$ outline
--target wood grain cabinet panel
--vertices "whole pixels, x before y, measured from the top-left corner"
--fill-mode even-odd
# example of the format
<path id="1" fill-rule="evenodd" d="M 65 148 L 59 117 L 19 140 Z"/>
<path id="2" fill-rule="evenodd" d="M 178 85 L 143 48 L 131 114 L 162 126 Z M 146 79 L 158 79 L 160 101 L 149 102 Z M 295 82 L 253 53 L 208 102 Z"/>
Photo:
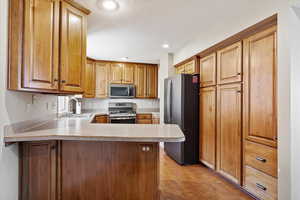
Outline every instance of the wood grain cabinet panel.
<path id="1" fill-rule="evenodd" d="M 217 110 L 218 110 L 217 117 L 217 171 L 234 182 L 239 184 L 241 183 L 242 153 L 242 147 L 241 140 L 242 142 L 241 125 L 242 121 L 241 120 L 242 113 L 241 112 L 241 106 L 242 102 L 241 95 L 241 84 L 231 84 L 229 85 L 223 85 L 218 87 L 217 99 L 218 103 Z"/>
<path id="2" fill-rule="evenodd" d="M 272 27 L 267 30 L 256 34 L 244 40 L 244 104 L 244 131 L 246 139 L 263 144 L 269 145 L 275 147 L 277 146 L 277 109 L 276 111 L 277 103 L 277 79 L 276 81 L 277 73 L 276 69 L 277 61 L 277 44 L 276 46 L 277 36 L 276 27 Z"/>
<path id="3" fill-rule="evenodd" d="M 245 189 L 253 194 L 263 200 L 277 200 L 277 181 L 278 180 L 273 177 L 267 175 L 251 167 L 247 166 L 245 169 L 245 186 L 244 184 Z"/>
<path id="4" fill-rule="evenodd" d="M 277 149 L 264 145 L 248 141 L 245 141 L 245 156 L 244 154 L 245 160 L 245 165 L 248 165 L 276 178 L 277 176 L 277 161 L 278 163 L 277 156 Z"/>
<path id="5" fill-rule="evenodd" d="M 110 68 L 110 64 L 105 62 L 102 63 L 98 62 L 97 62 L 95 66 L 96 75 L 96 79 L 95 94 L 96 98 L 107 98 L 108 96 L 108 88 L 109 80 Z"/>
<path id="6" fill-rule="evenodd" d="M 61 186 L 62 190 L 62 200 L 93 200 L 97 199 L 116 200 L 155 200 L 159 199 L 158 194 L 159 175 L 158 164 L 159 157 L 158 150 L 158 144 L 150 143 L 143 144 L 139 143 L 113 142 L 104 142 L 62 141 L 62 162 L 61 166 L 62 182 Z M 149 150 L 147 151 L 143 150 L 146 146 Z"/>
<path id="7" fill-rule="evenodd" d="M 158 69 L 156 65 L 148 65 L 147 68 L 147 75 L 146 80 L 147 78 L 146 96 L 148 98 L 157 98 L 158 82 Z"/>
<path id="8" fill-rule="evenodd" d="M 85 85 L 84 93 L 84 97 L 87 98 L 94 98 L 95 96 L 95 74 L 96 76 L 95 67 L 95 63 L 93 61 L 87 60 L 87 62 L 85 70 L 85 82 L 84 87 Z"/>
<path id="9" fill-rule="evenodd" d="M 29 0 L 25 0 L 24 3 L 24 49 L 23 78 L 23 82 L 22 84 L 24 88 L 41 89 L 58 91 L 58 87 L 59 51 L 59 19 L 60 15 L 59 10 L 59 1 L 55 0 L 51 1 L 47 0 L 37 0 L 33 1 Z M 14 56 L 19 56 L 15 54 Z"/>
<path id="10" fill-rule="evenodd" d="M 197 68 L 195 59 L 191 61 L 189 61 L 189 62 L 185 64 L 185 72 L 183 73 L 188 74 L 199 74 L 199 72 Z"/>
<path id="11" fill-rule="evenodd" d="M 200 151 L 199 149 L 200 155 L 200 161 L 210 168 L 215 169 L 216 163 L 216 87 L 212 86 L 214 87 L 201 88 L 200 91 L 200 103 L 199 107 L 200 111 L 199 110 L 200 116 L 199 115 L 200 121 L 200 133 L 199 131 L 200 137 Z"/>
<path id="12" fill-rule="evenodd" d="M 57 164 L 58 160 L 56 155 L 57 153 L 57 142 L 53 141 L 48 141 L 46 142 L 30 142 L 24 143 L 20 146 L 22 159 L 21 160 L 21 171 L 22 182 L 20 190 L 20 196 L 22 200 L 57 200 Z"/>
<path id="13" fill-rule="evenodd" d="M 120 84 L 122 83 L 123 73 L 123 68 L 124 64 L 120 63 L 111 63 L 110 68 L 110 83 L 116 84 Z"/>
<path id="14" fill-rule="evenodd" d="M 122 77 L 122 83 L 125 84 L 134 84 L 134 78 L 135 66 L 137 65 L 133 64 L 126 63 L 125 65 L 124 63 L 124 67 Z"/>
<path id="15" fill-rule="evenodd" d="M 175 73 L 178 74 L 184 74 L 185 72 L 185 65 L 181 65 L 175 68 Z"/>
<path id="16" fill-rule="evenodd" d="M 144 65 L 138 64 L 140 65 L 136 65 L 135 74 L 135 78 L 136 94 L 136 98 L 144 98 L 146 97 L 147 79 L 147 73 L 146 66 Z"/>
<path id="17" fill-rule="evenodd" d="M 242 42 L 238 42 L 223 49 L 217 52 L 217 83 L 219 84 L 223 84 L 235 82 L 240 82 L 242 79 Z"/>
<path id="18" fill-rule="evenodd" d="M 216 85 L 216 52 L 205 57 L 200 59 L 200 86 L 203 87 Z"/>
<path id="19" fill-rule="evenodd" d="M 95 115 L 94 122 L 95 123 L 108 123 L 109 122 L 109 118 L 108 115 L 97 115 L 96 117 Z"/>
<path id="20" fill-rule="evenodd" d="M 61 3 L 61 90 L 68 92 L 83 92 L 84 84 L 84 69 L 86 65 L 86 29 L 87 31 L 86 22 L 86 14 L 74 7 L 70 4 L 63 1 Z"/>

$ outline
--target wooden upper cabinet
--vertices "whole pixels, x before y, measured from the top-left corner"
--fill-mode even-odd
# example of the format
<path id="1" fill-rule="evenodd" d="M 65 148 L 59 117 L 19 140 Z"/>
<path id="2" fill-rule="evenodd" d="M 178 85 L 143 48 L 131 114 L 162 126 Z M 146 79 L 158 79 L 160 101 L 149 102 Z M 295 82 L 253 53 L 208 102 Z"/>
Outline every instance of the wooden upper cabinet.
<path id="1" fill-rule="evenodd" d="M 24 1 L 24 11 L 24 49 L 23 74 L 24 72 L 22 86 L 25 88 L 51 90 L 58 90 L 59 49 L 59 1 L 57 0 L 52 1 L 46 0 L 39 0 L 31 1 L 28 0 Z M 15 53 L 13 56 L 18 57 Z"/>
<path id="2" fill-rule="evenodd" d="M 120 84 L 122 83 L 123 73 L 123 68 L 124 64 L 120 63 L 111 63 L 110 72 L 110 83 L 116 84 Z"/>
<path id="3" fill-rule="evenodd" d="M 216 161 L 216 86 L 212 86 L 212 87 L 201 88 L 200 91 L 199 110 L 200 118 L 199 116 L 200 122 L 200 131 L 199 133 L 200 135 L 199 140 L 200 138 L 200 143 L 199 148 L 200 156 L 199 160 L 210 168 L 215 169 Z"/>
<path id="4" fill-rule="evenodd" d="M 277 113 L 276 109 L 277 103 L 277 82 L 276 78 L 277 74 L 277 48 L 276 44 L 277 38 L 277 27 L 272 27 L 267 30 L 256 34 L 244 40 L 244 55 L 243 59 L 244 63 L 244 100 L 243 104 L 244 114 L 244 133 L 246 139 L 263 144 L 275 147 L 277 146 Z"/>
<path id="5" fill-rule="evenodd" d="M 242 81 L 242 43 L 238 42 L 221 50 L 217 52 L 217 83 L 219 84 L 223 84 Z"/>
<path id="6" fill-rule="evenodd" d="M 184 74 L 185 72 L 185 65 L 179 65 L 181 66 L 177 66 L 175 69 L 175 73 L 178 74 Z"/>
<path id="7" fill-rule="evenodd" d="M 71 4 L 62 1 L 61 12 L 61 90 L 69 92 L 83 92 L 84 70 L 86 63 L 86 29 L 87 31 L 86 22 L 86 14 L 72 6 Z"/>
<path id="8" fill-rule="evenodd" d="M 95 63 L 93 61 L 89 60 L 87 60 L 87 62 L 85 70 L 85 82 L 84 97 L 87 98 L 94 98 L 95 96 Z"/>
<path id="9" fill-rule="evenodd" d="M 144 65 L 138 64 L 137 66 L 136 64 L 135 74 L 135 78 L 136 94 L 136 98 L 144 98 L 146 97 L 147 77 L 147 73 L 146 66 Z"/>
<path id="10" fill-rule="evenodd" d="M 124 66 L 122 77 L 122 83 L 125 84 L 134 84 L 134 79 L 135 65 L 137 64 L 133 64 L 125 63 Z"/>
<path id="11" fill-rule="evenodd" d="M 95 90 L 95 94 L 96 98 L 107 98 L 108 96 L 108 88 L 109 80 L 110 68 L 110 64 L 105 62 L 102 63 L 98 62 L 97 62 L 95 66 L 96 76 Z"/>
<path id="12" fill-rule="evenodd" d="M 216 85 L 216 53 L 214 53 L 200 59 L 200 86 L 203 87 Z"/>
<path id="13" fill-rule="evenodd" d="M 241 108 L 242 101 L 241 96 L 241 84 L 230 84 L 228 85 L 223 85 L 218 87 L 218 95 L 217 93 L 218 102 L 217 111 L 218 109 L 217 118 L 217 171 L 234 182 L 240 184 L 241 182 L 241 177 L 242 159 L 241 161 L 242 143 L 241 145 L 242 137 L 241 130 L 242 124 L 241 115 L 242 117 Z"/>
<path id="14" fill-rule="evenodd" d="M 146 97 L 149 98 L 157 98 L 158 76 L 158 67 L 155 65 L 148 65 L 147 68 L 147 82 Z"/>
<path id="15" fill-rule="evenodd" d="M 199 72 L 198 68 L 196 64 L 196 60 L 194 59 L 185 64 L 185 73 L 188 74 L 199 74 Z"/>

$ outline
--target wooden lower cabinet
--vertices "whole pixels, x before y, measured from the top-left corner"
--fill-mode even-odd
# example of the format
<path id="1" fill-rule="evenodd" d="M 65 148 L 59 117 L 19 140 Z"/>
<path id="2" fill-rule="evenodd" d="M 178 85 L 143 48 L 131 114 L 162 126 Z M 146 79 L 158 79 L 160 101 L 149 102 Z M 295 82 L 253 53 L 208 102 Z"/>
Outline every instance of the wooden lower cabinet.
<path id="1" fill-rule="evenodd" d="M 216 88 L 215 86 L 213 87 L 201 88 L 200 91 L 199 116 L 200 134 L 199 156 L 200 154 L 199 160 L 204 164 L 209 167 L 213 169 L 215 169 L 216 163 Z"/>
<path id="2" fill-rule="evenodd" d="M 99 115 L 95 116 L 95 117 L 93 121 L 95 123 L 109 123 L 109 119 L 108 115 Z"/>
<path id="3" fill-rule="evenodd" d="M 58 170 L 57 166 L 58 162 L 57 152 L 58 148 L 58 143 L 55 141 L 48 141 L 46 142 L 30 142 L 24 143 L 20 145 L 20 171 L 21 181 L 20 194 L 21 200 L 57 200 L 57 187 L 59 181 L 57 175 Z"/>
<path id="4" fill-rule="evenodd" d="M 218 101 L 217 110 L 218 110 L 217 117 L 217 171 L 224 176 L 237 184 L 241 184 L 241 180 L 242 174 L 241 175 L 242 163 L 242 138 L 241 125 L 242 121 L 241 117 L 242 115 L 241 110 L 242 112 L 241 106 L 242 102 L 241 95 L 241 84 L 232 84 L 226 85 L 218 86 L 217 101 Z"/>
<path id="5" fill-rule="evenodd" d="M 152 114 L 137 114 L 136 119 L 136 123 L 139 124 L 152 124 Z"/>
<path id="6" fill-rule="evenodd" d="M 155 200 L 159 199 L 159 147 L 158 143 L 111 142 L 83 141 L 49 141 L 45 142 L 26 142 L 21 144 L 20 161 L 22 170 L 20 176 L 22 182 L 21 189 L 21 200 L 76 200 L 74 199 L 83 200 L 107 199 L 120 200 Z"/>

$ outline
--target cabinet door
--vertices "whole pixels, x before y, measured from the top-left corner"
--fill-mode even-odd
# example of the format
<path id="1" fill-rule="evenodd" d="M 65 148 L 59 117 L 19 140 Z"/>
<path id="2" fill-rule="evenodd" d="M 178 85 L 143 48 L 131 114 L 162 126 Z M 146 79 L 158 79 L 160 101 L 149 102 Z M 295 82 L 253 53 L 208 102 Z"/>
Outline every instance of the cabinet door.
<path id="1" fill-rule="evenodd" d="M 276 108 L 277 104 L 276 71 L 277 58 L 276 33 L 276 27 L 273 27 L 265 31 L 259 33 L 245 40 L 244 41 L 244 103 L 243 101 L 244 109 L 244 131 L 246 139 L 252 140 L 253 141 L 275 147 L 277 146 L 277 113 Z"/>
<path id="2" fill-rule="evenodd" d="M 25 17 L 24 24 L 24 43 L 23 78 L 22 87 L 35 89 L 58 90 L 59 47 L 59 0 L 34 0 L 36 1 L 26 0 L 25 2 L 24 17 Z"/>
<path id="3" fill-rule="evenodd" d="M 20 194 L 22 200 L 57 200 L 57 176 L 56 178 L 57 170 L 57 143 L 54 141 L 48 141 L 46 142 L 32 142 L 24 143 L 20 146 L 22 154 L 20 160 L 22 170 L 20 175 L 21 179 L 21 196 Z"/>
<path id="4" fill-rule="evenodd" d="M 184 74 L 185 72 L 185 65 L 182 65 L 175 68 L 176 75 L 177 74 Z"/>
<path id="5" fill-rule="evenodd" d="M 96 98 L 107 98 L 108 96 L 108 88 L 110 69 L 110 64 L 108 63 L 96 63 L 95 69 L 96 73 L 96 80 L 95 93 Z"/>
<path id="6" fill-rule="evenodd" d="M 195 60 L 193 60 L 185 64 L 185 73 L 188 74 L 195 74 L 199 73 L 197 69 Z"/>
<path id="7" fill-rule="evenodd" d="M 110 69 L 111 67 L 110 72 L 110 83 L 119 84 L 123 83 L 122 82 L 123 74 L 123 65 L 125 64 L 117 63 L 112 63 Z"/>
<path id="8" fill-rule="evenodd" d="M 134 82 L 134 76 L 135 64 L 130 64 L 126 63 L 125 65 L 124 63 L 124 67 L 122 77 L 122 83 L 125 84 L 133 84 Z"/>
<path id="9" fill-rule="evenodd" d="M 240 82 L 242 79 L 242 43 L 238 42 L 221 50 L 217 52 L 217 70 L 218 74 L 217 78 L 218 84 L 223 84 L 235 82 Z"/>
<path id="10" fill-rule="evenodd" d="M 158 72 L 157 66 L 153 65 L 148 65 L 147 68 L 147 91 L 146 89 L 147 98 L 157 98 L 157 88 L 158 76 L 157 72 Z"/>
<path id="11" fill-rule="evenodd" d="M 61 90 L 69 92 L 83 92 L 84 73 L 84 69 L 86 65 L 86 29 L 87 31 L 86 22 L 86 15 L 82 12 L 67 3 L 62 1 L 61 6 L 61 16 L 62 14 L 61 23 Z"/>
<path id="12" fill-rule="evenodd" d="M 85 72 L 85 86 L 84 97 L 87 98 L 94 98 L 95 96 L 95 63 L 91 61 L 88 60 L 86 65 Z"/>
<path id="13" fill-rule="evenodd" d="M 95 123 L 108 123 L 109 119 L 108 121 L 108 116 L 106 115 L 99 115 L 101 116 L 96 116 L 94 120 Z"/>
<path id="14" fill-rule="evenodd" d="M 216 85 L 216 54 L 214 53 L 212 54 L 207 56 L 201 59 L 200 60 L 200 86 L 203 87 L 209 86 Z"/>
<path id="15" fill-rule="evenodd" d="M 136 94 L 136 98 L 145 98 L 146 96 L 146 79 L 147 81 L 146 74 L 146 67 L 147 66 L 138 64 L 136 67 L 135 72 L 135 78 Z"/>
<path id="16" fill-rule="evenodd" d="M 217 126 L 217 171 L 226 177 L 237 183 L 241 183 L 241 168 L 242 164 L 241 159 L 241 143 L 242 139 L 241 130 L 241 84 L 232 84 L 228 85 L 223 85 L 218 88 L 218 92 L 217 96 L 218 100 Z"/>
<path id="17" fill-rule="evenodd" d="M 200 133 L 199 131 L 200 137 L 200 161 L 209 167 L 213 169 L 215 169 L 216 161 L 216 88 L 214 85 L 213 87 L 209 87 L 200 89 L 200 103 L 199 107 L 200 119 Z"/>

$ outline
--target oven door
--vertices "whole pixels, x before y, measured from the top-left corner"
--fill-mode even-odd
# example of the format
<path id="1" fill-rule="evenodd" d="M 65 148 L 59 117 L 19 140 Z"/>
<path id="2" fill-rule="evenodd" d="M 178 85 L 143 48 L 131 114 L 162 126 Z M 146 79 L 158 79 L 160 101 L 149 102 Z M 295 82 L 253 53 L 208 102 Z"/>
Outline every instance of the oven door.
<path id="1" fill-rule="evenodd" d="M 136 119 L 134 118 L 110 118 L 110 123 L 114 123 L 125 124 L 134 124 L 136 123 Z"/>
<path id="2" fill-rule="evenodd" d="M 123 85 L 115 84 L 111 84 L 109 90 L 109 94 L 110 98 L 134 98 L 134 92 L 132 92 L 132 88 L 134 88 L 133 86 L 129 85 Z"/>

